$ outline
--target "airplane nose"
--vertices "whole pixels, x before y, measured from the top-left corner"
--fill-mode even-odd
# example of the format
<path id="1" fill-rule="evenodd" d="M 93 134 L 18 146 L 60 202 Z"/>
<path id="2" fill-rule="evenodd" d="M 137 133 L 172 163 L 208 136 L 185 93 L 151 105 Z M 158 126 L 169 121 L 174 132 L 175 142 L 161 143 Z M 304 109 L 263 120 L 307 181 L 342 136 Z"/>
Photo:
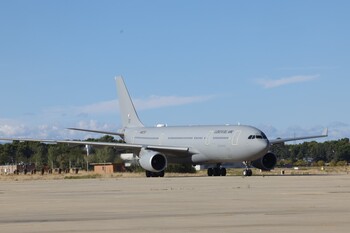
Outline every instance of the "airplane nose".
<path id="1" fill-rule="evenodd" d="M 259 158 L 260 158 L 266 154 L 268 154 L 267 153 L 269 149 L 269 144 L 268 140 L 255 140 L 251 143 L 249 148 L 250 148 L 249 152 L 247 151 L 248 154 L 246 154 L 250 157 L 249 160 L 252 161 L 253 161 Z"/>
<path id="2" fill-rule="evenodd" d="M 268 150 L 270 145 L 268 140 L 259 140 L 257 144 L 258 144 L 256 148 L 260 153 L 267 153 Z"/>

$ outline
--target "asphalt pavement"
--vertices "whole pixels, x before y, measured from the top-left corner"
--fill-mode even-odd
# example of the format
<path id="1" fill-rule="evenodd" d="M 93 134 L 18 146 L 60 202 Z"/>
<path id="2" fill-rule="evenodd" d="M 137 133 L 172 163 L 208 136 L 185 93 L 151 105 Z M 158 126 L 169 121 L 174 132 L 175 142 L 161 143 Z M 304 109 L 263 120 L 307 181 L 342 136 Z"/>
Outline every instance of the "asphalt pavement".
<path id="1" fill-rule="evenodd" d="M 0 181 L 0 226 L 1 232 L 120 232 L 163 232 L 247 232 L 252 233 L 269 232 L 349 232 L 350 226 L 350 175 L 327 175 L 311 176 L 301 176 L 203 177 L 128 178 L 68 180 L 6 181 Z"/>

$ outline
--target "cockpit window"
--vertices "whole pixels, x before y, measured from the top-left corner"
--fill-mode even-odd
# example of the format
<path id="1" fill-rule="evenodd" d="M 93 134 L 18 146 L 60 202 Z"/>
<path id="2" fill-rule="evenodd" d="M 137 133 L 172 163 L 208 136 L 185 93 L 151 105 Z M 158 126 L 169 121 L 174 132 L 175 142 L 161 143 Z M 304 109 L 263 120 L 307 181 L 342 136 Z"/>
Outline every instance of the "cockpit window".
<path id="1" fill-rule="evenodd" d="M 251 135 L 247 138 L 250 139 L 267 139 L 266 135 L 265 134 L 261 132 L 261 135 Z"/>

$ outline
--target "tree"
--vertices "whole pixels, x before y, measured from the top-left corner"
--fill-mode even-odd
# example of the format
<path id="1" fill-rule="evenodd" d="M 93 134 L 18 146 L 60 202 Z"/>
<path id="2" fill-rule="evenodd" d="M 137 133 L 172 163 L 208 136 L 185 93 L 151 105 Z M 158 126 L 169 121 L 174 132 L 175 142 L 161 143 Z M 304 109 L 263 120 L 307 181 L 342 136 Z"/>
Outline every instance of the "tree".
<path id="1" fill-rule="evenodd" d="M 346 161 L 350 162 L 350 144 L 348 143 L 344 144 L 342 143 L 338 148 L 335 155 L 335 159 L 338 161 Z"/>
<path id="2" fill-rule="evenodd" d="M 40 170 L 42 168 L 47 165 L 48 161 L 47 154 L 47 145 L 42 143 L 35 142 L 33 143 L 32 144 L 32 148 L 34 148 L 34 154 L 31 159 L 31 162 L 34 162 L 36 166 L 36 168 Z"/>
<path id="3" fill-rule="evenodd" d="M 34 154 L 34 143 L 32 142 L 21 142 L 15 141 L 13 144 L 16 149 L 16 158 L 17 162 L 20 162 L 29 163 L 31 158 Z"/>
<path id="4" fill-rule="evenodd" d="M 17 163 L 16 150 L 16 146 L 12 143 L 13 144 L 8 143 L 6 144 L 5 144 L 1 147 L 3 148 L 1 157 L 3 161 L 2 160 L 2 164 L 13 164 Z"/>

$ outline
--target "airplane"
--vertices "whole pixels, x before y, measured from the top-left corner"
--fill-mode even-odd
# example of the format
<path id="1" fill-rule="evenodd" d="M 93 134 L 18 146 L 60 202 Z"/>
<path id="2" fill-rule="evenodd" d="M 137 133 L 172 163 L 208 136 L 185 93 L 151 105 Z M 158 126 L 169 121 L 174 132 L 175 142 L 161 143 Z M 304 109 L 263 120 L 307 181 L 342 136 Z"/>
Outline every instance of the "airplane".
<path id="1" fill-rule="evenodd" d="M 226 163 L 241 162 L 245 165 L 243 172 L 243 176 L 252 176 L 251 166 L 258 168 L 264 171 L 268 171 L 273 169 L 277 162 L 277 156 L 270 151 L 271 145 L 291 141 L 325 137 L 329 136 L 327 127 L 321 135 L 308 136 L 288 138 L 281 138 L 269 140 L 263 132 L 255 127 L 246 125 L 222 125 L 176 126 L 158 125 L 154 127 L 146 127 L 140 120 L 122 76 L 115 77 L 117 89 L 121 118 L 122 128 L 115 132 L 75 128 L 69 128 L 67 129 L 118 136 L 123 139 L 124 143 L 97 142 L 62 140 L 7 138 L 0 138 L 0 140 L 38 141 L 44 143 L 58 143 L 77 144 L 95 146 L 109 146 L 124 150 L 132 150 L 140 165 L 145 171 L 147 177 L 163 177 L 168 163 L 179 163 L 195 165 L 209 164 L 207 171 L 207 176 L 226 176 L 226 169 L 222 165 Z"/>

